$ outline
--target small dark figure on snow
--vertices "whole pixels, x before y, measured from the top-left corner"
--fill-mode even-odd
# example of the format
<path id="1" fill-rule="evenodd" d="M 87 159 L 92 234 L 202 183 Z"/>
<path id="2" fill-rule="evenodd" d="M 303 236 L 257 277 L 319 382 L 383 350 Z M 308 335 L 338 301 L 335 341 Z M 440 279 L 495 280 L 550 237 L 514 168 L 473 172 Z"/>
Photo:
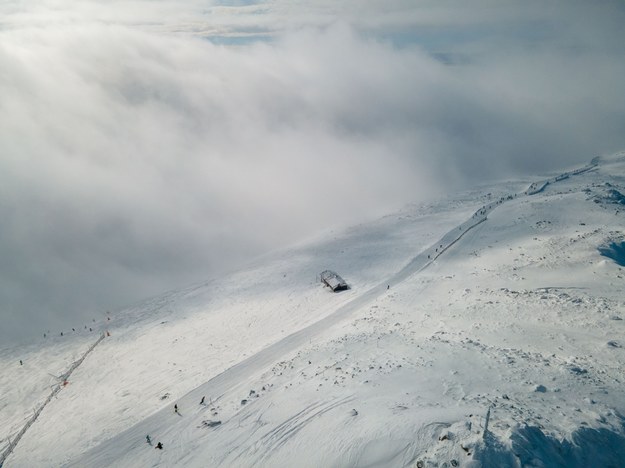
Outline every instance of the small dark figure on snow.
<path id="1" fill-rule="evenodd" d="M 146 442 L 151 445 L 152 445 L 150 436 L 148 435 L 146 435 Z"/>
<path id="2" fill-rule="evenodd" d="M 163 446 L 161 442 L 158 442 L 156 446 L 155 445 L 155 449 L 159 449 L 162 450 L 163 448 Z"/>
<path id="3" fill-rule="evenodd" d="M 19 361 L 21 366 L 22 364 L 23 366 L 23 361 L 22 360 Z"/>
<path id="4" fill-rule="evenodd" d="M 204 396 L 201 398 L 200 405 L 204 405 L 205 401 L 205 396 Z"/>
<path id="5" fill-rule="evenodd" d="M 178 413 L 178 407 L 176 403 L 174 406 L 174 409 L 175 413 Z"/>

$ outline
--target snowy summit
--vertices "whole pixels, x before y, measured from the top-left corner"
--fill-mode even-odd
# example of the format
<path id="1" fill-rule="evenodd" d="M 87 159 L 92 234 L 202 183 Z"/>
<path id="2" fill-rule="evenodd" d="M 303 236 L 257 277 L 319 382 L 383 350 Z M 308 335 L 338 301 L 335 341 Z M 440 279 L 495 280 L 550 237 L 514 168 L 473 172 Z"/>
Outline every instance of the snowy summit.
<path id="1" fill-rule="evenodd" d="M 411 206 L 377 221 L 326 234 L 260 258 L 237 272 L 197 286 L 167 294 L 69 330 L 48 334 L 32 345 L 0 349 L 0 463 L 4 468 L 68 466 L 75 467 L 248 467 L 480 467 L 535 466 L 558 467 L 625 467 L 625 232 L 625 152 L 551 175 L 484 186 L 433 203 Z M 318 278 L 328 268 L 349 280 L 349 289 L 333 293 Z"/>

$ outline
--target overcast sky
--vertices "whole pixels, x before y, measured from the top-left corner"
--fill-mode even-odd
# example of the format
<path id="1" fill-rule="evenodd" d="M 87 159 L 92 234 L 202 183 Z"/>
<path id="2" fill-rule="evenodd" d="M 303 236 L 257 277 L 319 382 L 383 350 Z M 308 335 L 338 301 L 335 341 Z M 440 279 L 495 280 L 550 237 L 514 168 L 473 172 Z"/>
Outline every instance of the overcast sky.
<path id="1" fill-rule="evenodd" d="M 582 164 L 598 155 L 625 149 L 625 4 L 621 1 L 563 1 L 275 0 L 260 1 L 140 0 L 131 1 L 7 0 L 0 8 L 0 343 L 78 327 L 106 312 L 160 292 L 208 279 L 245 263 L 249 258 L 332 226 L 375 217 L 406 204 L 496 178 L 535 174 Z"/>

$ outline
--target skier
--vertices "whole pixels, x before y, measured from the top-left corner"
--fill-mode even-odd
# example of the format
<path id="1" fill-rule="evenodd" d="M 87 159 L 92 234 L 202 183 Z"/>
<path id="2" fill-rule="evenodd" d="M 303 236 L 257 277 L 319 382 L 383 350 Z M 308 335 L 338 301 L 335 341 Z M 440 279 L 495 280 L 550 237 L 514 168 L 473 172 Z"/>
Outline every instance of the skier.
<path id="1" fill-rule="evenodd" d="M 155 449 L 159 449 L 162 450 L 163 448 L 163 446 L 161 442 L 158 442 L 156 446 L 155 445 Z"/>
<path id="2" fill-rule="evenodd" d="M 174 406 L 174 409 L 175 413 L 178 413 L 178 407 L 176 403 Z"/>
<path id="3" fill-rule="evenodd" d="M 200 405 L 204 405 L 205 403 L 205 396 L 204 396 L 201 398 Z"/>
<path id="4" fill-rule="evenodd" d="M 22 360 L 19 361 L 21 366 L 22 364 L 23 366 L 23 361 Z"/>
<path id="5" fill-rule="evenodd" d="M 148 435 L 146 435 L 146 442 L 150 445 L 152 445 L 150 436 Z"/>

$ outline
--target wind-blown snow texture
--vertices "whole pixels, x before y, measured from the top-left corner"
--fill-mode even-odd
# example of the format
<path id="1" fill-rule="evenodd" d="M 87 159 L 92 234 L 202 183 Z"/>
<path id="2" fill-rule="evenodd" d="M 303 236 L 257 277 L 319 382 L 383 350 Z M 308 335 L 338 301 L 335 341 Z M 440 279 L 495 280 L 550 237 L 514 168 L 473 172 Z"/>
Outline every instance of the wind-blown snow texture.
<path id="1" fill-rule="evenodd" d="M 302 466 L 625 466 L 625 337 L 625 303 L 622 295 L 625 273 L 608 248 L 622 245 L 625 213 L 611 194 L 625 191 L 625 154 L 618 154 L 564 177 L 509 182 L 482 188 L 435 203 L 413 206 L 375 222 L 324 235 L 254 261 L 243 271 L 182 291 L 170 293 L 60 335 L 60 331 L 31 346 L 0 350 L 0 452 L 6 455 L 5 467 L 60 466 Z M 11 443 L 72 366 L 106 330 L 110 333 L 71 374 L 14 448 Z M 333 294 L 316 279 L 328 267 L 343 276 L 352 289 Z M 153 443 L 163 442 L 164 450 L 155 450 L 144 438 L 149 434 Z"/>

